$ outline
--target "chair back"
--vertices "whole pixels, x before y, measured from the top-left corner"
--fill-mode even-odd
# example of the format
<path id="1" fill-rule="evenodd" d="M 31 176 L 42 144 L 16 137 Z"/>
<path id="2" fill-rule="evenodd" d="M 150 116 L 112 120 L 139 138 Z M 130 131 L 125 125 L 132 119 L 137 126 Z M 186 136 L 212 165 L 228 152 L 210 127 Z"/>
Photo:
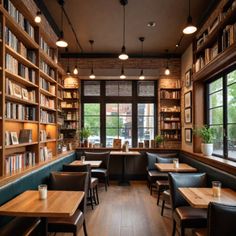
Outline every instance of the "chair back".
<path id="1" fill-rule="evenodd" d="M 88 181 L 88 173 L 86 172 L 51 172 L 50 177 L 50 185 L 49 183 L 50 189 L 55 190 L 74 191 L 83 191 L 86 193 L 85 194 L 84 198 L 79 207 L 79 209 L 83 212 L 85 212 L 86 207 L 87 203 L 87 199 Z"/>
<path id="2" fill-rule="evenodd" d="M 110 153 L 111 152 L 84 152 L 86 159 L 87 160 L 98 160 L 102 161 L 102 162 L 99 168 L 108 169 L 109 169 Z"/>
<path id="3" fill-rule="evenodd" d="M 173 163 L 174 159 L 175 159 L 177 158 L 169 157 L 162 157 L 158 156 L 156 159 L 156 162 L 159 163 Z"/>
<path id="4" fill-rule="evenodd" d="M 146 152 L 148 153 L 146 153 L 147 157 L 147 171 L 156 170 L 156 168 L 155 164 L 157 161 L 158 154 Z"/>
<path id="5" fill-rule="evenodd" d="M 213 202 L 209 204 L 208 209 L 208 236 L 221 236 L 225 235 L 230 236 L 235 236 L 236 234 L 236 226 L 235 222 L 236 216 L 236 206 L 222 205 L 224 204 L 214 203 Z"/>
<path id="6" fill-rule="evenodd" d="M 168 173 L 169 181 L 171 199 L 171 203 L 172 207 L 173 210 L 178 207 L 183 206 L 187 206 L 189 205 L 186 200 L 185 200 L 181 194 L 178 189 L 180 187 L 206 187 L 207 183 L 207 178 L 206 173 Z"/>
<path id="7" fill-rule="evenodd" d="M 66 172 L 87 172 L 88 174 L 88 188 L 90 188 L 91 180 L 91 165 L 89 164 L 80 165 L 76 165 L 64 164 L 63 167 L 63 171 Z"/>

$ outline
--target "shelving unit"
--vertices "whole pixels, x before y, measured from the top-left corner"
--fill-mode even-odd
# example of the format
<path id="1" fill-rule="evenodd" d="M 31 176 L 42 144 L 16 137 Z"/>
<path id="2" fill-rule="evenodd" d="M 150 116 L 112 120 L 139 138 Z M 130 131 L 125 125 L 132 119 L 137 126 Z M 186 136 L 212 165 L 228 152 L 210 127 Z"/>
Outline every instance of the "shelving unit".
<path id="1" fill-rule="evenodd" d="M 65 74 L 63 70 L 57 63 L 57 49 L 54 43 L 34 21 L 30 11 L 16 0 L 1 0 L 0 5 L 0 51 L 2 55 L 0 58 L 0 73 L 1 77 L 0 88 L 0 101 L 1 105 L 0 112 L 0 129 L 2 134 L 0 137 L 0 176 L 19 175 L 27 170 L 34 169 L 59 157 L 61 152 L 60 146 L 63 142 L 63 137 L 61 137 L 59 132 L 61 111 L 61 103 L 63 100 L 63 78 Z M 26 129 L 28 133 L 29 142 L 22 142 L 22 136 L 20 136 Z M 17 11 L 18 19 L 13 15 Z"/>

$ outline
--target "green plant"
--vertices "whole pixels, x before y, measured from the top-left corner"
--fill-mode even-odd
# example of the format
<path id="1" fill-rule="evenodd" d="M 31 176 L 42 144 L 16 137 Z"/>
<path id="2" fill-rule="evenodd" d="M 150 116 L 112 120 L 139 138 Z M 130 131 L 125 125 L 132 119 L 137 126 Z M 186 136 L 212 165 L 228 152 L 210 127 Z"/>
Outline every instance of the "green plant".
<path id="1" fill-rule="evenodd" d="M 87 128 L 85 127 L 81 129 L 80 134 L 81 140 L 85 140 L 88 139 L 88 138 L 91 134 L 90 130 Z"/>
<path id="2" fill-rule="evenodd" d="M 203 143 L 210 144 L 208 143 L 213 143 L 214 135 L 214 129 L 208 126 L 209 125 L 204 125 L 203 127 L 195 129 L 194 132 L 196 135 L 202 138 Z"/>
<path id="3" fill-rule="evenodd" d="M 164 138 L 160 135 L 156 135 L 154 139 L 157 144 L 161 144 L 164 140 Z"/>

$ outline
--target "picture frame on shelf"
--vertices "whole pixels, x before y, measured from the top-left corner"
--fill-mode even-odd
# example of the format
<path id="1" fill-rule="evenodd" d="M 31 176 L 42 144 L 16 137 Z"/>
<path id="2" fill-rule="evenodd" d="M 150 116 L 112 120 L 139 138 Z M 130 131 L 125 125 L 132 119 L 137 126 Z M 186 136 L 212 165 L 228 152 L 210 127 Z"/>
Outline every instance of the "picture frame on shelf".
<path id="1" fill-rule="evenodd" d="M 190 91 L 184 94 L 184 107 L 187 108 L 192 106 L 192 91 Z"/>
<path id="2" fill-rule="evenodd" d="M 192 69 L 189 69 L 185 74 L 185 87 L 187 88 L 191 87 L 192 83 L 191 79 L 193 78 L 191 78 L 192 74 Z"/>
<path id="3" fill-rule="evenodd" d="M 29 99 L 28 92 L 28 90 L 24 88 L 22 88 L 22 99 L 27 100 Z"/>
<path id="4" fill-rule="evenodd" d="M 185 128 L 185 142 L 188 143 L 192 143 L 192 128 Z"/>
<path id="5" fill-rule="evenodd" d="M 22 97 L 22 91 L 21 86 L 17 85 L 18 84 L 13 84 L 13 96 L 14 96 L 21 99 Z"/>
<path id="6" fill-rule="evenodd" d="M 11 140 L 12 145 L 14 145 L 19 144 L 18 135 L 17 137 L 17 132 L 10 132 Z"/>
<path id="7" fill-rule="evenodd" d="M 188 108 L 186 108 L 184 112 L 184 119 L 185 123 L 191 123 L 192 121 L 192 108 L 190 107 Z"/>

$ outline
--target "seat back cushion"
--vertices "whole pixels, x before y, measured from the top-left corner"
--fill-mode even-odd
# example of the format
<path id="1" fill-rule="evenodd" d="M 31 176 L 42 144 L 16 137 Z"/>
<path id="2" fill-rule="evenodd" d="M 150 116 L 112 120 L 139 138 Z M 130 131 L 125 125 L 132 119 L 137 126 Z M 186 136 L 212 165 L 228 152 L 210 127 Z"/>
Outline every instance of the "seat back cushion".
<path id="1" fill-rule="evenodd" d="M 111 152 L 84 152 L 86 159 L 87 160 L 101 160 L 102 162 L 102 163 L 99 168 L 109 169 L 110 153 Z"/>

